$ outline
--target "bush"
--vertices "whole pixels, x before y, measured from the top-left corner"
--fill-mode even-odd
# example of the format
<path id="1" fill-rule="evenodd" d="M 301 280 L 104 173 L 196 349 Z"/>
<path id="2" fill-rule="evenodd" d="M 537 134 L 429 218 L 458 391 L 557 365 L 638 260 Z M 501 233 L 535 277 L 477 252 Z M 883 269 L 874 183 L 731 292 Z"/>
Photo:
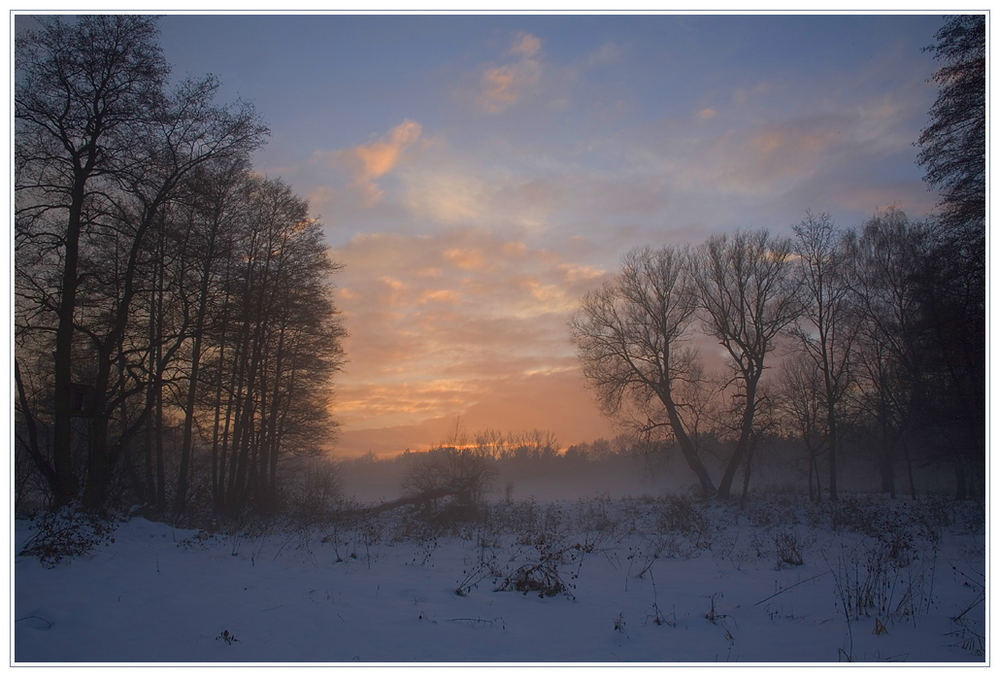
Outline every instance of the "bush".
<path id="1" fill-rule="evenodd" d="M 423 501 L 434 508 L 440 499 L 450 498 L 462 505 L 473 506 L 481 503 L 495 475 L 490 459 L 466 450 L 445 448 L 430 451 L 424 457 L 415 459 L 411 467 L 404 476 L 402 488 L 409 496 Z"/>
<path id="2" fill-rule="evenodd" d="M 834 578 L 836 592 L 845 615 L 848 619 L 871 615 L 884 621 L 913 617 L 928 611 L 932 601 L 931 593 L 933 585 L 935 557 L 918 565 L 899 558 L 890 541 L 883 541 L 859 550 L 842 550 L 835 566 L 830 567 Z"/>
<path id="3" fill-rule="evenodd" d="M 688 497 L 668 497 L 657 515 L 656 528 L 660 534 L 678 534 L 684 537 L 696 549 L 708 549 L 711 545 L 711 531 L 709 521 Z"/>
<path id="4" fill-rule="evenodd" d="M 592 545 L 576 543 L 568 545 L 540 535 L 534 545 L 538 554 L 528 562 L 516 568 L 496 589 L 497 591 L 516 590 L 526 595 L 530 592 L 537 592 L 540 598 L 555 596 L 561 593 L 573 599 L 572 591 L 575 587 L 574 580 L 578 577 L 583 555 L 593 550 Z M 559 570 L 561 565 L 577 565 L 576 571 L 568 576 Z"/>
<path id="5" fill-rule="evenodd" d="M 783 564 L 795 566 L 801 566 L 803 563 L 803 558 L 801 552 L 801 545 L 796 535 L 790 532 L 783 532 L 776 535 L 774 539 L 779 568 Z"/>
<path id="6" fill-rule="evenodd" d="M 36 533 L 21 550 L 20 556 L 37 556 L 45 568 L 54 568 L 62 559 L 77 557 L 88 553 L 98 546 L 108 542 L 113 542 L 114 522 L 88 514 L 75 507 L 66 507 L 54 512 L 46 513 L 36 521 Z"/>
<path id="7" fill-rule="evenodd" d="M 339 508 L 343 507 L 343 495 L 340 465 L 327 457 L 317 456 L 304 456 L 286 459 L 282 465 L 283 481 L 280 497 L 280 503 L 284 514 L 299 524 L 304 525 L 331 519 L 333 513 Z"/>

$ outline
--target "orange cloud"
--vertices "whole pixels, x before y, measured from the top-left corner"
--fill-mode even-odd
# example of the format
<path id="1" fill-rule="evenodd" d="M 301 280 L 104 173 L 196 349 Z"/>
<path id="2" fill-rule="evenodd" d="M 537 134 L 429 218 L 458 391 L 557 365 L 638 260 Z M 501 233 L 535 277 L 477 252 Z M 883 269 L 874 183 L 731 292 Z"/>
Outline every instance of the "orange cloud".
<path id="1" fill-rule="evenodd" d="M 743 129 L 732 129 L 718 137 L 702 139 L 691 145 L 687 156 L 680 155 L 670 158 L 673 164 L 668 169 L 676 187 L 683 190 L 701 190 L 710 185 L 718 193 L 751 197 L 790 191 L 792 187 L 836 165 L 847 146 L 872 145 L 862 141 L 861 131 L 855 121 L 846 116 L 826 115 L 759 125 Z"/>
<path id="2" fill-rule="evenodd" d="M 717 110 L 711 107 L 707 107 L 698 111 L 697 116 L 698 119 L 703 121 L 712 119 L 717 116 Z"/>
<path id="3" fill-rule="evenodd" d="M 560 252 L 539 249 L 482 228 L 458 228 L 425 235 L 379 234 L 359 235 L 335 252 L 335 258 L 346 265 L 337 281 L 350 292 L 337 298 L 350 334 L 344 345 L 350 359 L 339 379 L 340 390 L 333 410 L 346 432 L 415 423 L 434 417 L 455 417 L 505 386 L 501 382 L 516 374 L 559 375 L 577 368 L 576 354 L 567 334 L 567 318 L 602 271 L 570 261 Z M 524 426 L 516 421 L 497 420 L 492 425 Z"/>
<path id="4" fill-rule="evenodd" d="M 489 113 L 500 113 L 518 102 L 526 91 L 538 83 L 541 72 L 541 65 L 537 58 L 541 48 L 541 39 L 528 33 L 520 32 L 515 35 L 513 43 L 507 53 L 517 59 L 513 62 L 488 68 L 484 71 L 480 83 L 480 92 L 477 100 L 480 106 Z"/>
<path id="5" fill-rule="evenodd" d="M 480 99 L 482 106 L 491 113 L 499 112 L 515 103 L 519 97 L 519 93 L 516 83 L 516 74 L 514 68 L 510 66 L 504 66 L 489 69 L 484 74 L 482 79 L 483 89 Z"/>
<path id="6" fill-rule="evenodd" d="M 526 32 L 518 32 L 515 36 L 513 44 L 509 51 L 513 54 L 518 55 L 522 55 L 530 57 L 535 55 L 541 50 L 541 41 L 538 37 Z"/>
<path id="7" fill-rule="evenodd" d="M 486 260 L 482 252 L 477 249 L 461 249 L 453 248 L 443 252 L 443 257 L 460 269 L 467 270 L 476 270 L 484 268 L 486 264 Z"/>
<path id="8" fill-rule="evenodd" d="M 331 156 L 333 162 L 345 164 L 353 177 L 353 184 L 362 194 L 365 205 L 372 206 L 381 199 L 383 193 L 376 183 L 377 179 L 392 171 L 399 163 L 404 151 L 416 143 L 421 138 L 422 128 L 419 123 L 409 120 L 405 120 L 377 140 L 345 150 L 334 152 Z"/>
<path id="9" fill-rule="evenodd" d="M 566 281 L 573 283 L 583 281 L 592 281 L 597 280 L 605 275 L 606 271 L 600 268 L 588 266 L 572 264 L 560 264 L 559 269 L 564 273 Z"/>
<path id="10" fill-rule="evenodd" d="M 457 292 L 446 289 L 436 289 L 432 290 L 428 290 L 422 293 L 418 301 L 421 305 L 432 302 L 453 304 L 458 303 L 461 299 L 461 295 Z"/>
<path id="11" fill-rule="evenodd" d="M 504 254 L 516 257 L 522 255 L 527 251 L 527 247 L 523 242 L 515 241 L 511 241 L 509 242 L 505 242 L 502 246 L 502 250 Z"/>

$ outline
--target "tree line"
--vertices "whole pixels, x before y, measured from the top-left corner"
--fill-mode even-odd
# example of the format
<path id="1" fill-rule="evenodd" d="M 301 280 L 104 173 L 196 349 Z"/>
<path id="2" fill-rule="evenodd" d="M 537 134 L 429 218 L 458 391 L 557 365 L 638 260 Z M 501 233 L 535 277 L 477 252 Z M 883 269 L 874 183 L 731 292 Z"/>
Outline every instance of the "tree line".
<path id="1" fill-rule="evenodd" d="M 942 65 L 933 78 L 940 86 L 929 124 L 918 140 L 926 181 L 942 195 L 937 214 L 923 221 L 910 220 L 899 208 L 880 211 L 859 228 L 839 228 L 827 214 L 807 214 L 790 237 L 775 236 L 764 229 L 717 235 L 696 247 L 637 248 L 626 255 L 616 276 L 586 296 L 571 326 L 583 369 L 603 409 L 649 440 L 676 444 L 705 496 L 731 497 L 740 470 L 746 496 L 758 440 L 783 421 L 798 431 L 808 455 L 809 494 L 817 498 L 822 488 L 836 501 L 843 429 L 863 430 L 874 450 L 882 489 L 895 497 L 900 484 L 896 476 L 904 469 L 910 493 L 915 493 L 914 465 L 933 466 L 953 473 L 957 498 L 984 492 L 985 438 L 985 20 L 981 14 L 948 18 L 930 49 Z M 710 379 L 692 342 L 700 335 L 720 345 L 726 358 L 726 373 Z M 732 441 L 717 474 L 705 463 L 704 440 L 720 436 Z"/>
<path id="2" fill-rule="evenodd" d="M 152 17 L 95 15 L 70 19 L 42 18 L 38 29 L 17 35 L 15 46 L 15 318 L 16 498 L 42 494 L 51 506 L 78 502 L 95 513 L 120 505 L 143 505 L 159 514 L 183 515 L 194 503 L 224 514 L 275 508 L 280 496 L 278 462 L 283 455 L 315 452 L 328 433 L 327 392 L 332 374 L 343 361 L 339 340 L 345 335 L 332 300 L 331 274 L 339 267 L 330 259 L 319 223 L 309 216 L 308 205 L 280 181 L 254 173 L 250 158 L 268 134 L 249 103 L 217 104 L 218 81 L 211 77 L 171 82 Z"/>

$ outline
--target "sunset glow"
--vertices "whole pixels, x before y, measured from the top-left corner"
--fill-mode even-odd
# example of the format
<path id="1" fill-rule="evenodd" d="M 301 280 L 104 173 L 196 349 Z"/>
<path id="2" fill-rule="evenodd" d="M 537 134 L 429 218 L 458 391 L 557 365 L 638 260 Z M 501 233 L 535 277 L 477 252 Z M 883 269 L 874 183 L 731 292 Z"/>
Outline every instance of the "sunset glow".
<path id="1" fill-rule="evenodd" d="M 270 143 L 254 157 L 260 172 L 281 177 L 309 201 L 343 270 L 336 276 L 337 300 L 349 336 L 331 410 L 342 425 L 336 454 L 386 454 L 438 443 L 459 423 L 468 429 L 551 430 L 563 445 L 616 434 L 587 391 L 567 326 L 583 295 L 616 270 L 624 252 L 638 245 L 696 244 L 715 233 L 756 226 L 787 234 L 808 209 L 828 212 L 843 226 L 856 226 L 878 209 L 894 204 L 915 217 L 929 212 L 936 199 L 922 182 L 913 145 L 934 95 L 932 57 L 922 52 L 939 24 L 938 16 L 332 16 L 166 16 L 161 23 L 164 52 L 178 75 L 210 65 L 230 93 L 252 100 L 272 130 Z"/>

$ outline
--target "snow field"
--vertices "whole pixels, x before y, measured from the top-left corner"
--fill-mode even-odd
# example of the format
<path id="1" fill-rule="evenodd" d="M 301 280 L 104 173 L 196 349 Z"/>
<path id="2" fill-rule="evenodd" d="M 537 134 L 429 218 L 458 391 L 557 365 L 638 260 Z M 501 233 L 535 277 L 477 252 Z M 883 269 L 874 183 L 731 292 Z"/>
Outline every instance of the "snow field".
<path id="1" fill-rule="evenodd" d="M 985 544 L 981 505 L 851 498 L 836 508 L 789 498 L 753 502 L 747 509 L 675 499 L 600 500 L 494 505 L 473 520 L 458 520 L 454 511 L 357 513 L 322 526 L 259 526 L 207 534 L 134 518 L 118 526 L 113 539 L 87 553 L 46 566 L 35 556 L 17 555 L 14 564 L 14 658 L 17 663 L 89 662 L 174 663 L 652 662 L 833 663 L 843 661 L 982 662 L 985 648 L 984 570 Z M 15 529 L 16 553 L 31 541 L 38 525 L 20 520 Z"/>

